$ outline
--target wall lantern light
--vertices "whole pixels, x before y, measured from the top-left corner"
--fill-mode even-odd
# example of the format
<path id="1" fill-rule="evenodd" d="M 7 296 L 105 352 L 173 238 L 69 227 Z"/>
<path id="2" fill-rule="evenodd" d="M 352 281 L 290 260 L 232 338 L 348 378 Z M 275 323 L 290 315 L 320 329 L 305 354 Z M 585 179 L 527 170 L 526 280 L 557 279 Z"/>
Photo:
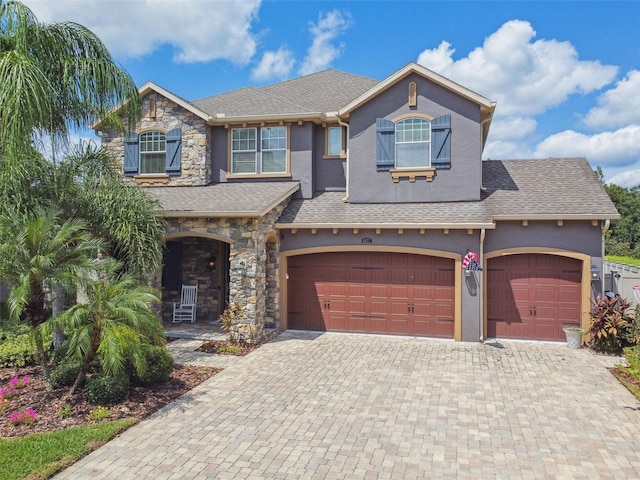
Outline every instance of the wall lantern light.
<path id="1" fill-rule="evenodd" d="M 237 273 L 244 276 L 246 271 L 246 265 L 244 261 L 239 261 L 241 262 L 238 262 L 235 268 L 236 273 Z"/>
<path id="2" fill-rule="evenodd" d="M 216 260 L 216 256 L 210 256 L 207 263 L 209 268 L 213 270 L 214 269 L 215 269 L 217 263 Z"/>
<path id="3" fill-rule="evenodd" d="M 600 280 L 599 271 L 598 267 L 596 265 L 592 265 L 591 268 L 591 279 L 592 281 L 596 281 Z"/>

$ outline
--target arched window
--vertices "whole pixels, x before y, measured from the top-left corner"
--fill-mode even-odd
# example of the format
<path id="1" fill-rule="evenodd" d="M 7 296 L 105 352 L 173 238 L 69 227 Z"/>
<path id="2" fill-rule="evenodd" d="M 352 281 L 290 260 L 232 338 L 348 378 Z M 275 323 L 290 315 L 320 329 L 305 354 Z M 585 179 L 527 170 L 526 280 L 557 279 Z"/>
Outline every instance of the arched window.
<path id="1" fill-rule="evenodd" d="M 164 132 L 154 130 L 145 132 L 139 135 L 139 142 L 140 162 L 139 173 L 143 174 L 154 173 L 164 173 L 166 160 L 166 136 Z"/>
<path id="2" fill-rule="evenodd" d="M 127 132 L 124 139 L 124 175 L 156 174 L 181 175 L 181 156 L 182 132 L 181 128 L 175 128 L 165 133 L 158 130 L 151 130 L 140 133 L 132 132 Z"/>
<path id="3" fill-rule="evenodd" d="M 431 163 L 431 122 L 423 118 L 408 118 L 395 123 L 395 164 L 396 168 L 411 167 L 428 167 Z"/>

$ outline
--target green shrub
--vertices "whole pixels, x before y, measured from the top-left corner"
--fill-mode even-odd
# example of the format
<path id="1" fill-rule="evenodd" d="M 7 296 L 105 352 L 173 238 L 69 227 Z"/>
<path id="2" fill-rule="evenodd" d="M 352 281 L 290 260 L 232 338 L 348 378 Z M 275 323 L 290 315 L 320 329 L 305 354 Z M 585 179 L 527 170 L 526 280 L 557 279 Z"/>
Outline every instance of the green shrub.
<path id="1" fill-rule="evenodd" d="M 623 353 L 625 358 L 629 364 L 629 371 L 639 379 L 640 379 L 640 349 L 639 345 L 634 347 L 628 347 L 623 349 Z"/>
<path id="2" fill-rule="evenodd" d="M 123 374 L 119 375 L 113 376 L 98 375 L 90 378 L 87 382 L 85 388 L 85 394 L 88 401 L 93 404 L 98 405 L 106 405 L 118 403 L 125 398 L 128 392 L 130 383 L 128 375 Z"/>
<path id="3" fill-rule="evenodd" d="M 68 360 L 61 363 L 51 371 L 51 382 L 55 387 L 70 386 L 75 382 L 81 365 L 77 362 L 73 362 Z"/>
<path id="4" fill-rule="evenodd" d="M 0 367 L 22 367 L 35 364 L 37 360 L 37 348 L 30 333 L 31 329 L 28 325 L 21 323 L 12 323 L 0 326 Z"/>
<path id="5" fill-rule="evenodd" d="M 145 373 L 139 374 L 133 369 L 131 376 L 134 383 L 145 386 L 149 386 L 169 380 L 170 375 L 174 368 L 174 359 L 164 346 L 144 345 L 143 350 L 147 366 Z"/>
<path id="6" fill-rule="evenodd" d="M 591 337 L 590 345 L 597 351 L 613 353 L 619 353 L 623 348 L 631 345 L 632 329 L 633 318 L 627 314 L 630 304 L 628 300 L 619 296 L 610 298 L 606 296 L 598 296 L 592 300 L 591 323 L 590 331 Z"/>

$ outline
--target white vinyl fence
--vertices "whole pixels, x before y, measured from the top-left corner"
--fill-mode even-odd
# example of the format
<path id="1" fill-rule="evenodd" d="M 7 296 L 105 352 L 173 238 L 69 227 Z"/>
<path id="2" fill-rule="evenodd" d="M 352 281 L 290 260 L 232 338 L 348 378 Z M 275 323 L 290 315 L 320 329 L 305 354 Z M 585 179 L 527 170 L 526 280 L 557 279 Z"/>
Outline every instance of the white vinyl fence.
<path id="1" fill-rule="evenodd" d="M 624 264 L 616 263 L 604 260 L 604 288 L 617 294 L 625 298 L 630 301 L 634 308 L 640 301 L 636 296 L 640 294 L 640 290 L 635 289 L 635 295 L 633 286 L 640 285 L 640 268 Z"/>

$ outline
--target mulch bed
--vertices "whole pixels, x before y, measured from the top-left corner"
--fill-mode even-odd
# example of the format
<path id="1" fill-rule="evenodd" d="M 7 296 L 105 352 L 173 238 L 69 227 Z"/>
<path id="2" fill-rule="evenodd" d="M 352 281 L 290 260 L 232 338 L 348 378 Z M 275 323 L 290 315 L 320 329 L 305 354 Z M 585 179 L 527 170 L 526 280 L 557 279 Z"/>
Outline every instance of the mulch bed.
<path id="1" fill-rule="evenodd" d="M 0 368 L 0 388 L 6 388 L 10 379 L 17 376 L 21 379 L 27 374 L 29 380 L 27 385 L 16 394 L 0 414 L 0 437 L 18 437 L 30 434 L 52 431 L 65 428 L 96 423 L 90 416 L 90 411 L 97 407 L 87 402 L 83 394 L 69 395 L 69 387 L 58 388 L 51 391 L 45 389 L 40 367 L 28 367 L 26 368 Z M 108 407 L 110 420 L 124 418 L 133 418 L 141 420 L 171 402 L 220 371 L 219 369 L 209 367 L 177 365 L 166 383 L 148 387 L 133 387 L 126 398 L 120 403 Z M 13 425 L 9 419 L 11 412 L 23 410 L 30 408 L 36 413 L 36 421 L 32 424 Z M 73 414 L 67 418 L 62 418 L 58 411 L 66 404 L 71 405 Z"/>
<path id="2" fill-rule="evenodd" d="M 83 394 L 69 395 L 69 387 L 58 388 L 50 391 L 46 390 L 40 368 L 34 365 L 24 368 L 0 368 L 0 389 L 7 388 L 10 380 L 15 377 L 21 379 L 26 375 L 29 381 L 24 388 L 19 389 L 0 413 L 0 438 L 17 437 L 95 423 L 90 414 L 98 406 L 88 403 Z M 184 394 L 220 371 L 222 369 L 202 366 L 176 365 L 168 382 L 150 387 L 132 387 L 127 397 L 120 403 L 108 407 L 110 420 L 125 418 L 143 419 Z M 246 355 L 277 336 L 280 332 L 271 332 L 259 343 L 250 344 L 245 342 L 213 341 L 204 342 L 196 351 L 214 354 L 233 355 Z M 9 420 L 12 411 L 23 411 L 29 408 L 36 413 L 35 423 L 14 425 Z M 68 404 L 72 409 L 72 415 L 64 419 L 59 413 L 61 408 Z"/>
<path id="3" fill-rule="evenodd" d="M 243 356 L 255 350 L 265 343 L 269 342 L 279 334 L 279 332 L 271 332 L 266 334 L 261 342 L 257 343 L 248 343 L 244 341 L 217 340 L 207 341 L 202 344 L 196 351 L 206 353 L 224 355 Z"/>

